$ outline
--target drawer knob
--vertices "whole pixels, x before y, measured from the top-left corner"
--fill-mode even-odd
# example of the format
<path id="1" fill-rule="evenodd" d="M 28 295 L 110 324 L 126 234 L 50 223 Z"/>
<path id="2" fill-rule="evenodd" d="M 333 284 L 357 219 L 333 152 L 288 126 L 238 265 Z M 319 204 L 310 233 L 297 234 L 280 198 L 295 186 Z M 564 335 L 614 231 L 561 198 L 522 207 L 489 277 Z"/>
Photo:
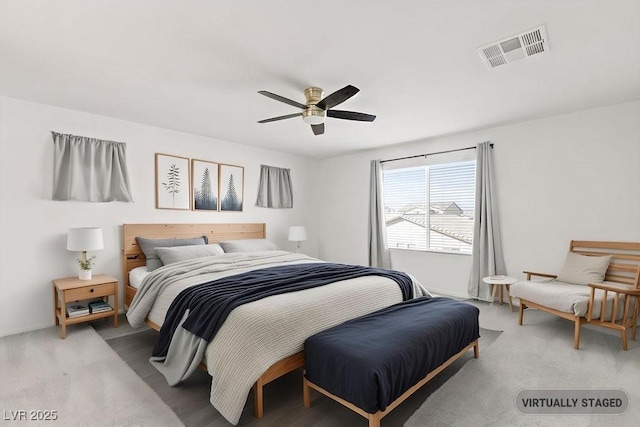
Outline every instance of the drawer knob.
<path id="1" fill-rule="evenodd" d="M 90 292 L 92 292 L 93 294 L 94 290 L 93 287 L 92 289 L 91 287 Z"/>

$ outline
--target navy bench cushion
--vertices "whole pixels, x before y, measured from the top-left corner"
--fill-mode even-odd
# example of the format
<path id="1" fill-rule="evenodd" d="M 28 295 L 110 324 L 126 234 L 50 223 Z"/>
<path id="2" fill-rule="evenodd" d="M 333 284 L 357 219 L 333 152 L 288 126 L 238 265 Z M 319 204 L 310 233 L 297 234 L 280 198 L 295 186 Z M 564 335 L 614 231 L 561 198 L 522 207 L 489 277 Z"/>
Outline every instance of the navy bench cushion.
<path id="1" fill-rule="evenodd" d="M 306 379 L 371 414 L 381 411 L 438 366 L 479 338 L 478 308 L 470 304 L 446 298 L 423 297 L 403 302 L 341 324 L 308 338 L 305 343 L 306 365 Z"/>

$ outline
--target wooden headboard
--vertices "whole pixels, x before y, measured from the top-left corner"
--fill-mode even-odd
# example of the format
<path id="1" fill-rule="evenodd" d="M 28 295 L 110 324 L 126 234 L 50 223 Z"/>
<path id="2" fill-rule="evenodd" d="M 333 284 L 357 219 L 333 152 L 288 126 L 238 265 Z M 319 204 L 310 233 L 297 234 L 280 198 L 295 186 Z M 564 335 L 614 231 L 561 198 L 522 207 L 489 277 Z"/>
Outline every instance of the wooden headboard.
<path id="1" fill-rule="evenodd" d="M 153 239 L 172 238 L 190 238 L 206 235 L 210 244 L 226 240 L 235 240 L 255 238 L 266 238 L 266 224 L 262 223 L 216 223 L 212 224 L 123 224 L 123 278 L 125 287 L 129 287 L 129 272 L 134 268 L 146 265 L 146 259 L 135 238 L 140 237 Z"/>

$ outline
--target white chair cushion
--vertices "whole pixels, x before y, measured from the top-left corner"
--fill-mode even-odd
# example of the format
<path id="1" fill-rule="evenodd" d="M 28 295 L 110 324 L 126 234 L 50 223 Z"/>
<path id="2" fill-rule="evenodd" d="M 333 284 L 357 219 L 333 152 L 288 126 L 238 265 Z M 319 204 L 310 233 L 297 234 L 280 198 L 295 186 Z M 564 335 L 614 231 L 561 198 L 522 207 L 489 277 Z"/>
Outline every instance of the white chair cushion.
<path id="1" fill-rule="evenodd" d="M 521 281 L 510 286 L 510 293 L 512 297 L 523 299 L 534 303 L 566 313 L 570 313 L 577 316 L 586 317 L 588 309 L 588 303 L 591 288 L 587 286 L 571 284 L 555 280 L 551 281 Z M 604 292 L 600 290 L 596 290 L 594 308 L 592 314 L 592 320 L 600 316 L 601 305 Z M 606 320 L 610 320 L 613 303 L 615 297 L 615 293 L 608 293 L 607 298 L 607 303 Z M 623 301 L 621 296 L 618 303 L 618 314 L 615 319 L 621 319 L 623 311 Z"/>

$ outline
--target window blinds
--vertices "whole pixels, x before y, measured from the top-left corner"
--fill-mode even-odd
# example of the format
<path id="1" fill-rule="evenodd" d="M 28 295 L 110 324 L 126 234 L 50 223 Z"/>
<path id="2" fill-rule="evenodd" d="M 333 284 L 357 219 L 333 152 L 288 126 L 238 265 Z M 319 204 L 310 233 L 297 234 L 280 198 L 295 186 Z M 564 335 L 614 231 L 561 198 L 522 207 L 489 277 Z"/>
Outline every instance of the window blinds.
<path id="1" fill-rule="evenodd" d="M 450 153 L 446 155 L 384 163 L 383 185 L 388 248 L 394 248 L 454 252 L 471 254 L 475 197 L 475 168 L 474 151 Z"/>

